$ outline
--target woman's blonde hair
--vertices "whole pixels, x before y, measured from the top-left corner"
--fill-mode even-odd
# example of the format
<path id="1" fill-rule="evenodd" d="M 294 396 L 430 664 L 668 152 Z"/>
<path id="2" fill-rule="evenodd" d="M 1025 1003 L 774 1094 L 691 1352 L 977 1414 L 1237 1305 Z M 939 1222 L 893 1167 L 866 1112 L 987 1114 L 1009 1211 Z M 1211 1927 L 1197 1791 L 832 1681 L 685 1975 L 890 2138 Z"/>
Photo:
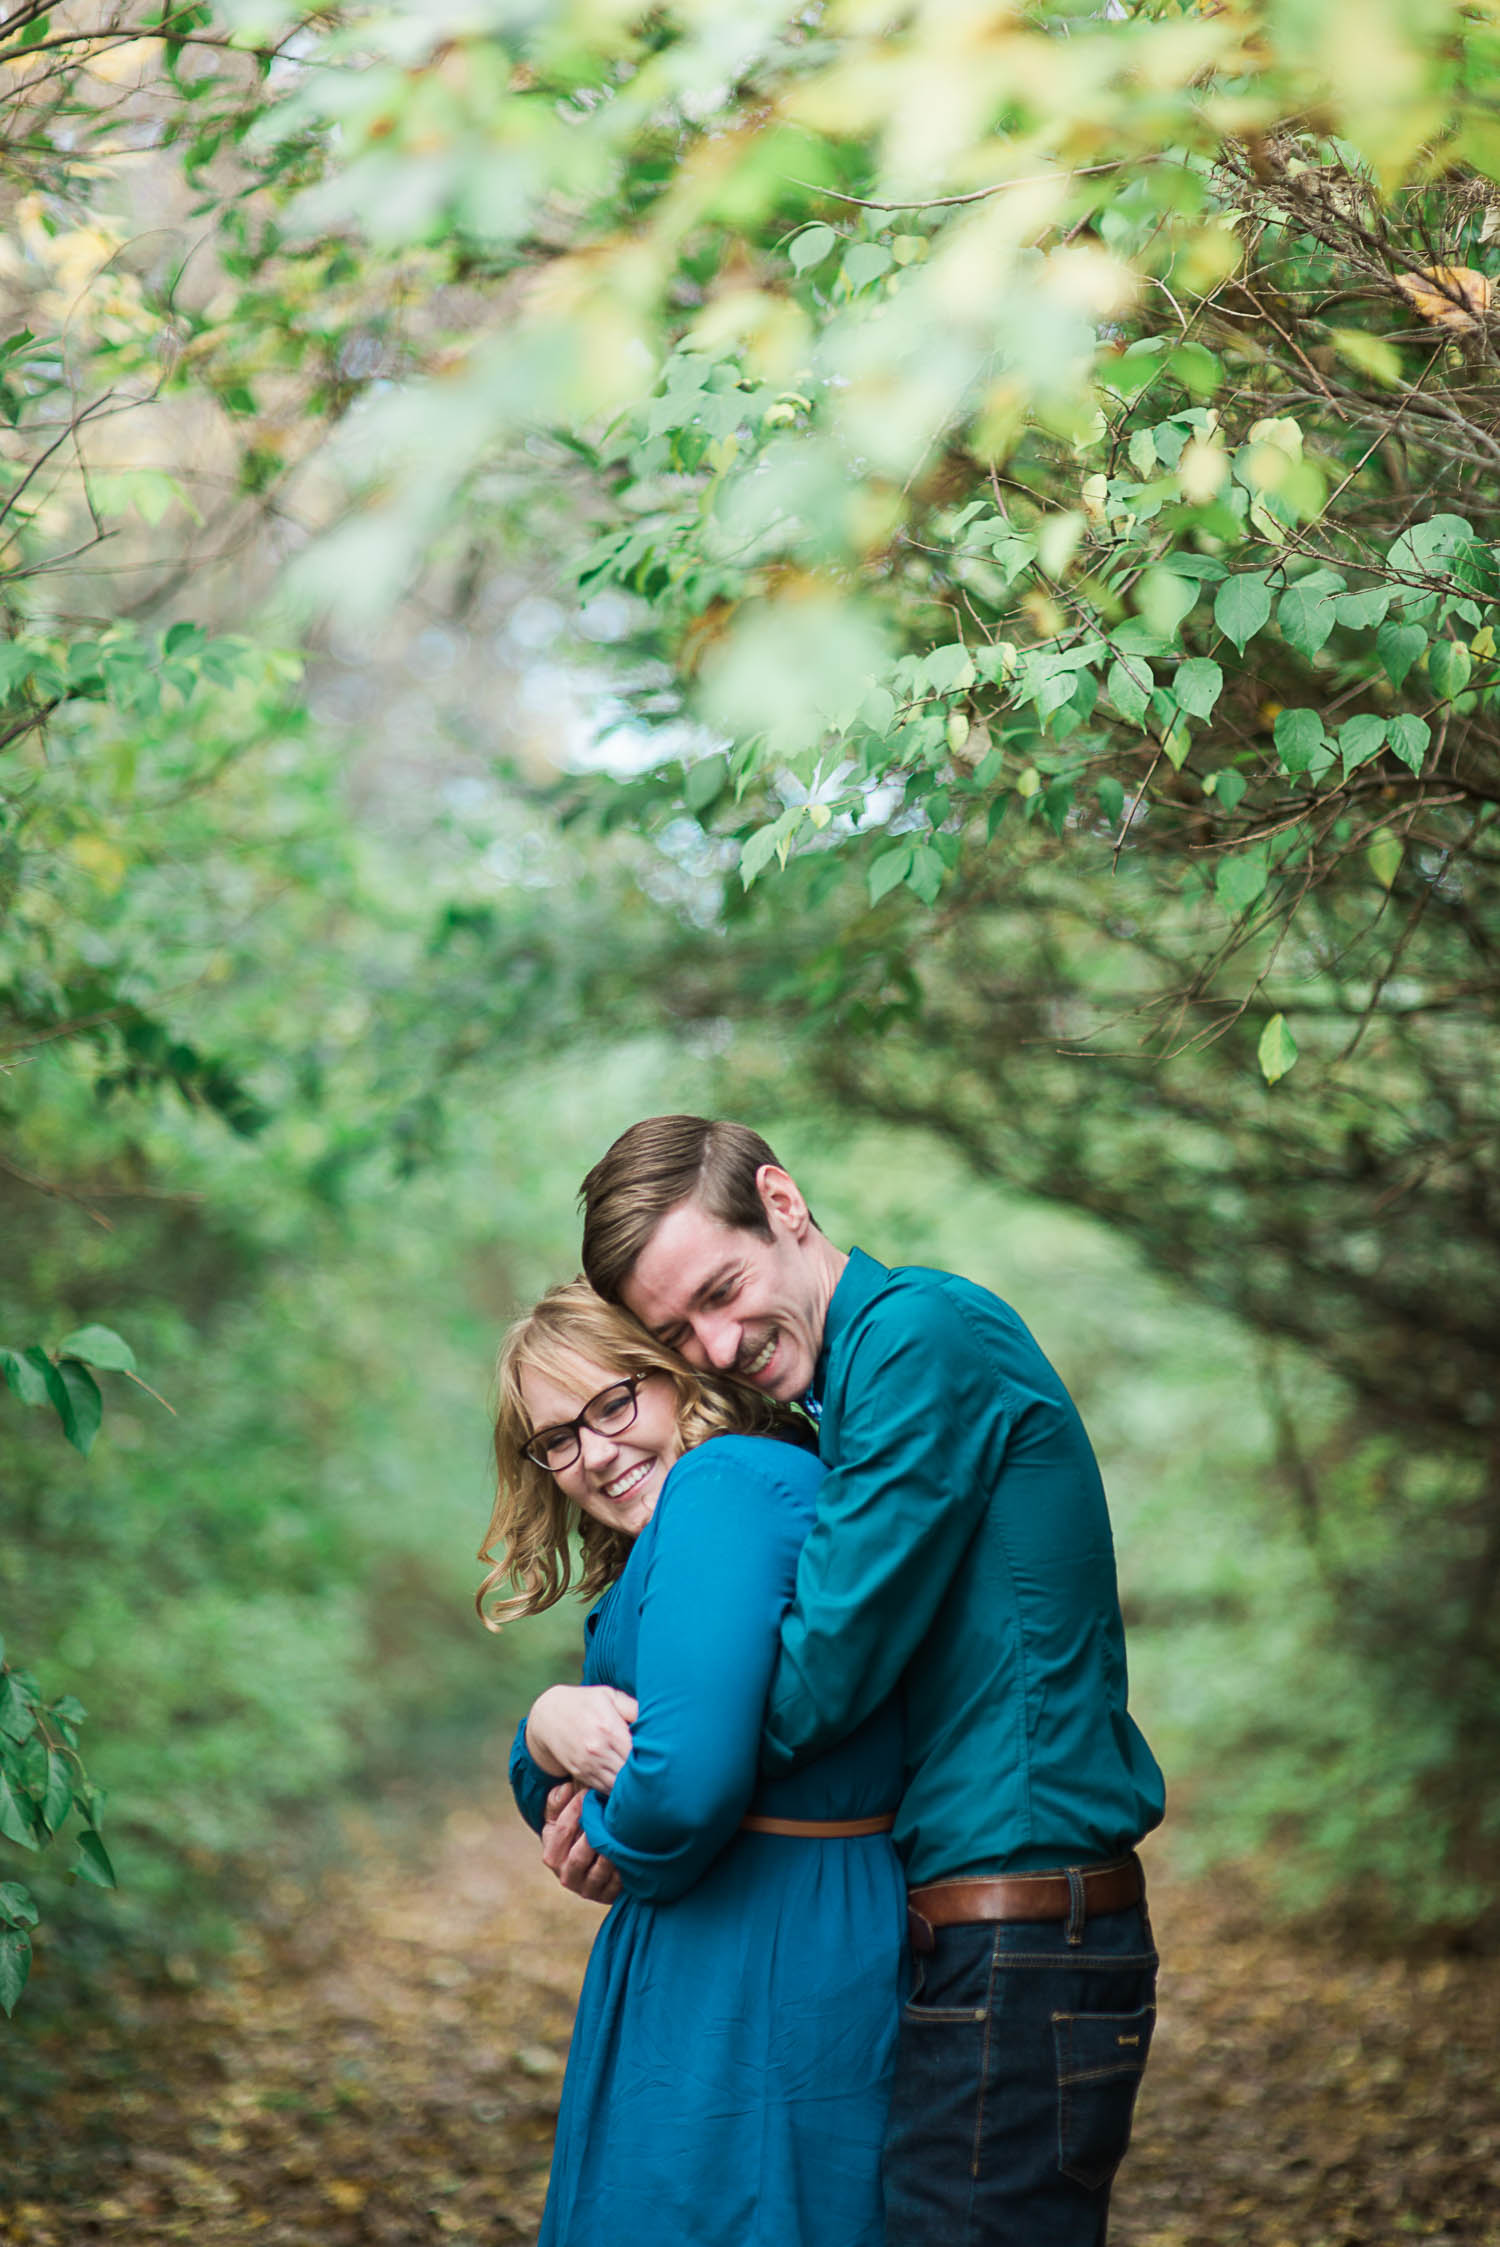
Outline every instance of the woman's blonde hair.
<path id="1" fill-rule="evenodd" d="M 534 1464 L 524 1448 L 534 1431 L 519 1385 L 528 1368 L 568 1383 L 580 1359 L 625 1378 L 666 1377 L 675 1389 L 677 1428 L 685 1450 L 723 1432 L 774 1435 L 806 1443 L 810 1432 L 791 1409 L 734 1377 L 692 1369 L 623 1311 L 602 1300 L 583 1278 L 552 1288 L 507 1333 L 498 1357 L 494 1439 L 498 1493 L 478 1558 L 493 1564 L 475 1596 L 480 1617 L 491 1630 L 554 1605 L 573 1585 L 573 1537 L 582 1549 L 578 1596 L 593 1601 L 621 1574 L 633 1540 L 584 1513 L 565 1497 L 553 1473 Z M 511 1596 L 485 1606 L 490 1594 L 505 1583 L 514 1587 Z"/>

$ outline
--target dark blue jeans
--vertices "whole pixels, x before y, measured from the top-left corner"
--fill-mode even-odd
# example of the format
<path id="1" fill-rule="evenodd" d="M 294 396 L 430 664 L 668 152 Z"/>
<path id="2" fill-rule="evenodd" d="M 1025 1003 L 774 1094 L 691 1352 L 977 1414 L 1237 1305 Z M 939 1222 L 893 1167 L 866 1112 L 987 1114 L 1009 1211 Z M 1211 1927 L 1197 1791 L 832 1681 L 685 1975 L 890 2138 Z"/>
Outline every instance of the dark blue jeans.
<path id="1" fill-rule="evenodd" d="M 1144 1904 L 1090 1918 L 1072 1944 L 1062 1923 L 968 1924 L 935 1930 L 935 1950 L 914 1958 L 914 1985 L 902 2018 L 885 2158 L 886 2247 L 1105 2247 L 1110 2185 L 1129 2140 L 1134 2104 L 1152 2036 L 1157 1960 Z"/>

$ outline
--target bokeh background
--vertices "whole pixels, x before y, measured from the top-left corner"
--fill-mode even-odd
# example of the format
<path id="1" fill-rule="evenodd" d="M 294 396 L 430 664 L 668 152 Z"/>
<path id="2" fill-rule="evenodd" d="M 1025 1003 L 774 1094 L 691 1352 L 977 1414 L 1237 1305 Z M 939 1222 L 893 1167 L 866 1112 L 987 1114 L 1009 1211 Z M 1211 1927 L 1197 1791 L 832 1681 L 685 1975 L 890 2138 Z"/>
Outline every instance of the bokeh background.
<path id="1" fill-rule="evenodd" d="M 1170 1775 L 1160 1868 L 1186 1960 L 1154 2167 L 1124 2219 L 1140 2243 L 1488 2240 L 1498 2141 L 1482 2117 L 1500 1870 L 1495 999 L 1500 412 L 1490 274 L 1500 268 L 1492 22 L 1447 0 L 911 10 L 501 5 L 378 9 L 23 0 L 0 23 L 0 1605 L 0 1967 L 10 2019 L 13 2237 L 341 2238 L 527 2236 L 580 1937 L 528 1889 L 467 1920 L 453 1899 L 525 1877 L 503 1824 L 503 1747 L 531 1692 L 578 1661 L 576 1610 L 490 1637 L 471 1607 L 489 1504 L 488 1378 L 505 1320 L 577 1263 L 577 1181 L 618 1129 L 651 1111 L 734 1113 L 768 1134 L 836 1242 L 966 1272 L 1018 1306 L 1078 1398 L 1111 1493 L 1137 1714 Z M 151 2141 L 186 2106 L 172 2056 L 282 2035 L 223 2012 L 270 1976 L 288 2006 L 336 1918 L 380 1951 L 393 1883 L 421 1922 L 543 1962 L 487 2028 L 501 2078 L 462 2109 L 515 2155 L 484 2203 L 469 2150 L 407 2148 L 377 2188 L 370 2143 L 252 2186 L 255 2130 L 221 2112 Z M 411 2042 L 399 2099 L 426 2112 L 459 2055 L 468 1959 L 370 2036 Z M 308 2078 L 271 2087 L 246 2063 L 244 2111 L 323 2113 Z M 116 2101 L 133 2052 L 155 2086 L 151 2124 Z"/>

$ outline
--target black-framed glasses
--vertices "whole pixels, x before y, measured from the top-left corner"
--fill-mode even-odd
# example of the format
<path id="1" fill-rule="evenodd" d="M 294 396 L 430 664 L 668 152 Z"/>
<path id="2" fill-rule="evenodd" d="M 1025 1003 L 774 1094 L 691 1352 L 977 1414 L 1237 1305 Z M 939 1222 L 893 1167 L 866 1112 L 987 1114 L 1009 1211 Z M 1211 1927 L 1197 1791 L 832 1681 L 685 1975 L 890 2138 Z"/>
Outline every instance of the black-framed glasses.
<path id="1" fill-rule="evenodd" d="M 621 1434 L 635 1422 L 638 1407 L 637 1392 L 641 1377 L 628 1377 L 592 1396 L 573 1420 L 536 1430 L 524 1446 L 525 1455 L 542 1469 L 556 1473 L 571 1467 L 581 1454 L 581 1432 L 586 1428 L 609 1438 Z"/>

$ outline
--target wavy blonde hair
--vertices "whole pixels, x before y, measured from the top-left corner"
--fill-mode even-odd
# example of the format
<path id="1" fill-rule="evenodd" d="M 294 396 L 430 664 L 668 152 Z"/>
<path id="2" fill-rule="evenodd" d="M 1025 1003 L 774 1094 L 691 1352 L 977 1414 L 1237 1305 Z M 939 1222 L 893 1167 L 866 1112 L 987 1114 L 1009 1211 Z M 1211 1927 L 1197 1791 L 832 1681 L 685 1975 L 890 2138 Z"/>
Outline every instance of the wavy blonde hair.
<path id="1" fill-rule="evenodd" d="M 625 1379 L 664 1375 L 676 1391 L 676 1425 L 685 1450 L 721 1433 L 763 1434 L 807 1444 L 811 1433 L 790 1408 L 731 1376 L 694 1369 L 581 1279 L 551 1288 L 507 1333 L 498 1356 L 494 1440 L 498 1492 L 478 1559 L 492 1564 L 475 1597 L 485 1627 L 497 1631 L 513 1620 L 548 1609 L 573 1588 L 574 1539 L 580 1549 L 577 1593 L 586 1600 L 597 1599 L 623 1570 L 633 1540 L 583 1512 L 565 1497 L 554 1475 L 527 1457 L 524 1447 L 534 1431 L 519 1387 L 524 1370 L 533 1369 L 565 1383 L 573 1379 L 580 1359 Z M 507 1583 L 511 1596 L 491 1602 L 490 1595 Z"/>

